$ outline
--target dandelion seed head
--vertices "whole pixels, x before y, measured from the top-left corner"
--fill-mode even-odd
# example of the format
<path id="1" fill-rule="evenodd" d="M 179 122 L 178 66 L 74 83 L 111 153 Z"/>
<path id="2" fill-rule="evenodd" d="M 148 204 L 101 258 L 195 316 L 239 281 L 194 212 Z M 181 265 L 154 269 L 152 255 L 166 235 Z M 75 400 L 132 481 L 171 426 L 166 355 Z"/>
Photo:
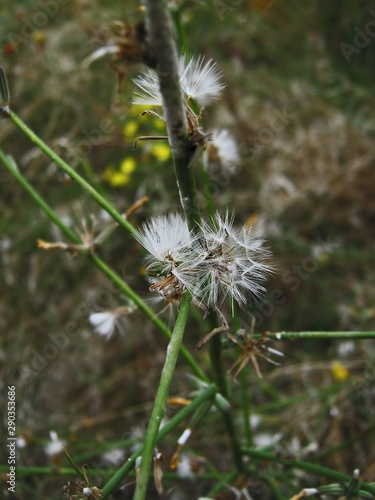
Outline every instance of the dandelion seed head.
<path id="1" fill-rule="evenodd" d="M 221 81 L 222 73 L 218 67 L 217 63 L 211 59 L 205 62 L 205 58 L 201 56 L 196 59 L 193 57 L 189 60 L 186 56 L 181 56 L 180 61 L 180 80 L 181 86 L 186 96 L 192 98 L 201 106 L 209 105 L 212 101 L 217 99 L 225 87 L 225 84 Z"/>
<path id="2" fill-rule="evenodd" d="M 185 219 L 178 213 L 161 216 L 153 217 L 143 225 L 143 228 L 135 236 L 136 240 L 151 254 L 145 259 L 150 267 L 161 265 L 160 274 L 166 275 L 173 271 L 178 264 L 186 259 L 186 255 L 191 252 L 191 247 L 189 231 Z"/>
<path id="3" fill-rule="evenodd" d="M 244 226 L 238 230 L 233 227 L 234 217 L 227 212 L 224 219 L 217 213 L 210 222 L 203 222 L 201 227 L 204 237 L 204 244 L 201 248 L 196 263 L 196 281 L 192 287 L 190 283 L 185 284 L 203 303 L 210 307 L 220 307 L 226 298 L 236 301 L 240 306 L 244 306 L 251 297 L 259 297 L 265 290 L 261 283 L 272 270 L 269 264 L 264 263 L 265 259 L 269 258 L 269 251 L 263 246 L 263 241 L 252 234 L 251 228 Z"/>
<path id="4" fill-rule="evenodd" d="M 206 106 L 219 97 L 220 94 L 226 85 L 221 81 L 222 73 L 219 69 L 217 63 L 211 59 L 207 61 L 201 56 L 197 58 L 182 55 L 179 60 L 178 69 L 180 84 L 185 100 L 192 98 L 201 106 Z M 158 76 L 154 70 L 148 69 L 140 76 L 136 77 L 133 81 L 137 87 L 133 101 L 134 104 L 162 106 L 162 97 L 159 85 Z"/>
<path id="5" fill-rule="evenodd" d="M 160 91 L 158 77 L 155 71 L 148 69 L 141 75 L 132 80 L 136 84 L 138 88 L 134 93 L 133 104 L 145 105 L 162 106 L 162 96 Z"/>
<path id="6" fill-rule="evenodd" d="M 223 219 L 218 213 L 208 222 L 203 222 L 200 228 L 200 233 L 189 232 L 187 225 L 182 216 L 175 214 L 151 218 L 135 236 L 138 241 L 149 253 L 147 260 L 148 265 L 147 272 L 151 278 L 151 291 L 157 290 L 167 301 L 178 300 L 187 289 L 196 301 L 209 307 L 220 307 L 228 297 L 233 305 L 234 300 L 243 307 L 251 297 L 258 298 L 265 290 L 262 283 L 272 271 L 272 267 L 266 261 L 270 255 L 264 244 L 263 240 L 257 237 L 247 225 L 237 229 L 233 227 L 234 215 L 227 212 Z"/>

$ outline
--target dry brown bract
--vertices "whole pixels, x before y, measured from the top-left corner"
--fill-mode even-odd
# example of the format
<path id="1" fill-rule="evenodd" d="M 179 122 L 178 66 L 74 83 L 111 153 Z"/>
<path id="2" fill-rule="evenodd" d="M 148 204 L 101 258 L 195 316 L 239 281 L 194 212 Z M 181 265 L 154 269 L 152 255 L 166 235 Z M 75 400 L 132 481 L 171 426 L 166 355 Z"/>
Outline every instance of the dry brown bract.
<path id="1" fill-rule="evenodd" d="M 63 487 L 64 495 L 71 500 L 86 498 L 89 500 L 101 500 L 104 496 L 101 490 L 94 486 L 89 486 L 89 482 L 85 468 L 88 466 L 83 466 L 82 468 L 85 479 L 85 482 L 81 481 L 69 481 L 67 485 Z"/>
<path id="2" fill-rule="evenodd" d="M 264 332 L 260 338 L 254 340 L 254 333 L 252 327 L 250 334 L 245 330 L 241 329 L 237 332 L 237 336 L 227 333 L 228 338 L 241 347 L 242 351 L 239 357 L 229 370 L 228 373 L 232 373 L 236 367 L 237 369 L 233 375 L 233 379 L 236 380 L 238 375 L 247 364 L 251 360 L 255 370 L 259 378 L 262 378 L 257 359 L 257 356 L 262 358 L 271 363 L 279 366 L 279 364 L 264 354 L 261 349 L 269 350 L 264 345 L 272 340 L 267 337 L 267 332 Z M 241 339 L 237 337 L 242 337 Z"/>

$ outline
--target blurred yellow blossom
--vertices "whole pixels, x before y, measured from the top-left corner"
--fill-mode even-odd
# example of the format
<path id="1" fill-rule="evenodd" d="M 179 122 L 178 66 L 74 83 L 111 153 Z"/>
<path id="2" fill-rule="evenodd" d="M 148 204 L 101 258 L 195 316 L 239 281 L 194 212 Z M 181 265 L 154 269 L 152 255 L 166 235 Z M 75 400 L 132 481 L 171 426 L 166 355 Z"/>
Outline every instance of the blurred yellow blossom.
<path id="1" fill-rule="evenodd" d="M 133 137 L 137 131 L 138 129 L 138 125 L 137 121 L 133 120 L 132 120 L 125 123 L 122 130 L 125 137 Z"/>
<path id="2" fill-rule="evenodd" d="M 130 175 L 121 171 L 116 170 L 112 165 L 108 165 L 105 169 L 102 175 L 102 179 L 107 182 L 113 187 L 120 187 L 124 186 L 128 184 L 130 180 Z"/>
<path id="3" fill-rule="evenodd" d="M 127 157 L 123 159 L 120 165 L 120 171 L 124 174 L 130 174 L 135 170 L 136 166 L 136 160 L 132 157 Z"/>
<path id="4" fill-rule="evenodd" d="M 156 118 L 153 123 L 154 123 L 155 128 L 158 130 L 165 130 L 165 122 Z"/>
<path id="5" fill-rule="evenodd" d="M 153 144 L 151 150 L 152 155 L 158 159 L 159 160 L 164 162 L 164 161 L 168 160 L 171 156 L 170 148 L 168 143 L 167 141 L 164 143 L 159 142 Z"/>
<path id="6" fill-rule="evenodd" d="M 149 110 L 151 106 L 147 105 L 140 105 L 136 104 L 138 105 L 133 105 L 130 110 L 130 115 L 133 117 L 138 117 L 145 111 Z"/>
<path id="7" fill-rule="evenodd" d="M 350 375 L 348 369 L 339 361 L 333 361 L 331 367 L 331 371 L 333 376 L 336 381 L 341 382 L 342 382 L 348 379 Z"/>

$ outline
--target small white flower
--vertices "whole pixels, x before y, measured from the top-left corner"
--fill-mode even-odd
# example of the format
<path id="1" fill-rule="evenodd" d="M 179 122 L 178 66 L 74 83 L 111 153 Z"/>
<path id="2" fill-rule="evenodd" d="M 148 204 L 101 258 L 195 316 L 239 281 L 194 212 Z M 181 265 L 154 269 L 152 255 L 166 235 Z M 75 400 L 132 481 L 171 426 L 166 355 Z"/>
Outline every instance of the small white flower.
<path id="1" fill-rule="evenodd" d="M 124 462 L 125 451 L 123 450 L 118 449 L 114 449 L 107 452 L 102 455 L 102 459 L 106 462 L 108 462 L 115 466 L 119 466 L 120 464 Z"/>
<path id="2" fill-rule="evenodd" d="M 51 441 L 46 444 L 43 449 L 47 456 L 52 457 L 62 452 L 63 452 L 64 442 L 60 442 L 57 434 L 54 430 L 50 430 L 50 435 Z"/>
<path id="3" fill-rule="evenodd" d="M 236 142 L 226 129 L 219 130 L 215 129 L 212 134 L 212 138 L 207 147 L 203 155 L 204 167 L 207 171 L 214 171 L 219 167 L 220 170 L 227 172 L 231 174 L 235 173 L 238 164 L 240 160 Z"/>
<path id="4" fill-rule="evenodd" d="M 192 465 L 191 460 L 187 455 L 183 454 L 181 456 L 180 454 L 179 462 L 177 466 L 177 474 L 180 478 L 187 479 L 192 479 L 196 476 L 192 468 Z"/>
<path id="5" fill-rule="evenodd" d="M 92 313 L 89 317 L 89 321 L 94 328 L 97 333 L 106 337 L 106 341 L 110 339 L 116 327 L 123 333 L 121 326 L 118 320 L 123 315 L 131 313 L 135 310 L 135 306 L 123 306 L 125 307 L 120 307 L 113 310 L 102 312 Z"/>
<path id="6" fill-rule="evenodd" d="M 184 96 L 185 101 L 192 97 L 201 107 L 207 105 L 217 98 L 226 85 L 220 81 L 222 74 L 217 65 L 212 59 L 205 62 L 204 57 L 200 56 L 197 60 L 193 56 L 190 60 L 183 54 L 179 60 L 178 70 L 180 83 Z M 154 70 L 147 69 L 142 76 L 136 77 L 133 81 L 139 87 L 135 92 L 134 104 L 162 106 L 162 96 L 160 91 L 158 77 Z"/>

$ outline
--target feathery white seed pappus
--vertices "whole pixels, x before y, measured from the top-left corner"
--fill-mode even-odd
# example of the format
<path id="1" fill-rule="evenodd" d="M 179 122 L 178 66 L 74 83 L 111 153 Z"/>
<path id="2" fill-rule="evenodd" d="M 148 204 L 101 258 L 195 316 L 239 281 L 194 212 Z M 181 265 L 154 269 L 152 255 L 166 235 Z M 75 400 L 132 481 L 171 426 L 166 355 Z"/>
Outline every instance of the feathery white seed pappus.
<path id="1" fill-rule="evenodd" d="M 201 106 L 209 105 L 212 101 L 218 98 L 225 86 L 221 79 L 222 73 L 219 69 L 217 63 L 211 59 L 207 61 L 201 56 L 197 58 L 192 57 L 189 59 L 186 55 L 180 56 L 178 68 L 180 85 L 184 95 L 185 100 L 192 98 Z M 133 100 L 133 104 L 162 106 L 162 96 L 160 91 L 158 78 L 155 71 L 148 69 L 144 73 L 133 80 L 138 88 L 135 92 L 135 96 Z"/>
<path id="2" fill-rule="evenodd" d="M 203 222 L 201 228 L 203 238 L 188 231 L 187 225 L 182 216 L 175 214 L 151 218 L 143 227 L 136 239 L 150 254 L 147 258 L 148 267 L 147 271 L 153 283 L 151 289 L 157 289 L 165 299 L 171 297 L 174 290 L 180 297 L 187 289 L 196 300 L 210 307 L 220 307 L 226 298 L 244 306 L 251 297 L 259 298 L 266 289 L 261 284 L 272 271 L 272 266 L 265 262 L 270 257 L 270 253 L 264 246 L 263 240 L 257 237 L 250 227 L 244 226 L 237 229 L 233 227 L 234 217 L 227 212 L 224 219 L 217 213 L 210 222 Z"/>

